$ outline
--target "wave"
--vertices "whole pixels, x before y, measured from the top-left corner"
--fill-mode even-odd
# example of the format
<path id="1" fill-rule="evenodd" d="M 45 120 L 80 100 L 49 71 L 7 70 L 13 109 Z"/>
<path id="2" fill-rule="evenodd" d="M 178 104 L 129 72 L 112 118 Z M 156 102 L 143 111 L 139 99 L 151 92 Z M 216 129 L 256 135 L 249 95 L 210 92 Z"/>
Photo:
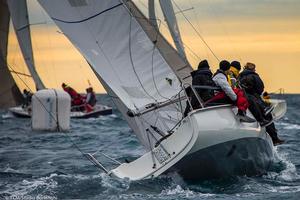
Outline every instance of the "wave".
<path id="1" fill-rule="evenodd" d="M 3 118 L 1 119 L 7 119 L 14 118 L 14 115 L 12 113 L 8 112 L 4 114 L 3 113 L 1 117 Z"/>
<path id="2" fill-rule="evenodd" d="M 290 130 L 296 130 L 294 129 L 300 130 L 300 125 L 298 124 L 289 123 L 285 122 L 279 122 L 275 124 L 278 125 L 282 127 L 283 129 Z"/>
<path id="3" fill-rule="evenodd" d="M 269 174 L 271 175 L 270 177 L 275 179 L 280 180 L 291 182 L 298 180 L 300 180 L 300 176 L 297 172 L 296 166 L 288 159 L 288 153 L 284 152 L 280 152 L 278 149 L 278 147 L 275 147 L 275 155 L 274 153 L 275 158 L 275 162 L 282 164 L 284 167 L 284 169 L 278 173 L 276 174 Z"/>

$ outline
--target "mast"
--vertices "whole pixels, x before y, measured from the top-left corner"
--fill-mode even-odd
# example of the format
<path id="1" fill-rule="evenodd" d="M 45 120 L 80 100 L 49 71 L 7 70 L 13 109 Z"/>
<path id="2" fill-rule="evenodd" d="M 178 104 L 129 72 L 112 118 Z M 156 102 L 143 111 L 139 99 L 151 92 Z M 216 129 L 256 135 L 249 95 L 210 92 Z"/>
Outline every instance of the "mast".
<path id="1" fill-rule="evenodd" d="M 161 7 L 162 10 L 170 32 L 176 47 L 176 48 L 183 59 L 187 61 L 187 60 L 183 44 L 181 37 L 179 28 L 177 22 L 173 7 L 171 0 L 159 0 Z"/>
<path id="2" fill-rule="evenodd" d="M 35 83 L 36 87 L 37 90 L 42 89 L 46 88 L 45 87 L 38 74 L 36 70 L 35 64 L 34 61 L 33 51 L 31 39 L 30 26 L 28 12 L 27 4 L 26 0 L 7 0 L 8 5 L 13 24 L 17 37 L 20 48 L 22 52 L 23 57 Z"/>
<path id="3" fill-rule="evenodd" d="M 18 88 L 11 74 L 7 64 L 7 47 L 8 43 L 9 27 L 10 16 L 6 0 L 0 0 L 0 55 L 0 109 L 2 108 L 6 108 L 17 105 L 22 103 L 23 99 L 23 97 Z"/>

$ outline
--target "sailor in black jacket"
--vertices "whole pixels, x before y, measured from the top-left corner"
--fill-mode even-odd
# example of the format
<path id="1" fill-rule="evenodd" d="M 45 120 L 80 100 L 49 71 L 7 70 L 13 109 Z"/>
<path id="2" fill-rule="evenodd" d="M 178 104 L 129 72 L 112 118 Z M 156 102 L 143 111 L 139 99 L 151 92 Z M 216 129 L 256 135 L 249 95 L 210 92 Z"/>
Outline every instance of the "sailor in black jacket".
<path id="1" fill-rule="evenodd" d="M 213 75 L 210 69 L 210 67 L 207 61 L 208 60 L 202 60 L 199 64 L 197 70 L 192 72 L 191 71 L 192 81 L 192 86 L 215 86 L 215 85 L 212 79 L 212 75 Z M 213 97 L 215 92 L 211 89 L 194 88 L 200 97 L 203 102 L 204 102 Z M 200 107 L 198 100 L 193 92 L 189 91 L 191 92 L 190 97 L 191 95 L 191 102 L 193 109 L 196 109 Z M 187 116 L 187 114 L 190 110 L 190 106 L 187 102 L 187 106 L 184 113 L 184 116 Z"/>
<path id="2" fill-rule="evenodd" d="M 249 109 L 255 117 L 260 123 L 263 126 L 267 125 L 266 130 L 272 138 L 274 145 L 280 144 L 284 142 L 284 140 L 279 139 L 277 135 L 277 131 L 273 122 L 269 124 L 269 121 L 272 121 L 272 117 L 271 113 L 267 113 L 264 111 L 268 110 L 269 106 L 262 100 L 261 96 L 264 90 L 264 84 L 260 77 L 259 76 L 255 71 L 255 64 L 251 63 L 247 63 L 242 73 L 241 72 L 238 79 L 240 84 L 245 90 L 246 91 L 248 100 L 250 103 Z"/>
<path id="3" fill-rule="evenodd" d="M 192 77 L 192 85 L 197 87 L 198 86 L 215 86 L 214 82 L 212 79 L 212 75 L 213 75 L 210 69 L 210 67 L 207 61 L 208 60 L 204 60 L 200 62 L 198 66 L 198 70 L 194 71 L 191 73 Z M 213 90 L 209 89 L 202 89 L 196 88 L 196 90 L 201 98 L 204 102 L 213 97 L 214 95 Z"/>
<path id="4" fill-rule="evenodd" d="M 258 96 L 262 95 L 262 94 L 264 90 L 264 84 L 260 77 L 259 76 L 255 71 L 255 65 L 252 63 L 247 63 L 244 70 L 239 74 L 239 81 L 243 88 L 245 88 L 246 92 L 253 95 Z"/>

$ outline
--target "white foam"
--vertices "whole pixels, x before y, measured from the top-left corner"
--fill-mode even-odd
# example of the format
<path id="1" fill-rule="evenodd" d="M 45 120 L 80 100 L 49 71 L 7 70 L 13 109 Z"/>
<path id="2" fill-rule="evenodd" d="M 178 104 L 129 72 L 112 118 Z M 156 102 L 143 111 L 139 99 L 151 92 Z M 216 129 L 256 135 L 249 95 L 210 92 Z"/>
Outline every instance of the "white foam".
<path id="1" fill-rule="evenodd" d="M 11 194 L 12 197 L 15 197 L 26 196 L 39 188 L 43 188 L 43 190 L 49 192 L 49 191 L 53 191 L 53 189 L 57 187 L 57 182 L 52 179 L 53 175 L 48 176 L 50 177 L 42 177 L 38 179 L 32 180 L 28 180 L 24 179 L 24 180 L 15 184 L 7 185 L 8 190 L 7 188 L 6 192 L 10 194 Z M 55 199 L 57 197 L 50 197 Z"/>
<path id="2" fill-rule="evenodd" d="M 284 127 L 283 128 L 283 129 L 290 130 L 295 129 L 299 130 L 300 129 L 300 125 L 299 124 L 295 124 L 283 122 L 279 122 L 279 123 L 276 124 Z"/>
<path id="3" fill-rule="evenodd" d="M 161 192 L 160 196 L 166 196 L 164 195 L 171 196 L 180 196 L 182 198 L 188 198 L 203 197 L 207 197 L 214 196 L 214 194 L 206 193 L 196 193 L 188 189 L 184 189 L 179 185 L 174 186 L 176 187 L 166 189 Z"/>
<path id="4" fill-rule="evenodd" d="M 101 185 L 109 190 L 114 189 L 112 190 L 121 191 L 125 191 L 129 189 L 130 185 L 130 181 L 127 179 L 118 179 L 111 177 L 104 173 L 102 173 L 100 174 L 101 178 Z"/>
<path id="5" fill-rule="evenodd" d="M 4 172 L 15 173 L 21 173 L 19 171 L 12 168 L 11 168 L 9 164 L 7 164 L 5 170 L 4 168 Z"/>
<path id="6" fill-rule="evenodd" d="M 275 151 L 274 157 L 275 155 L 275 161 L 279 162 L 283 162 L 285 166 L 285 169 L 278 173 L 274 172 L 269 172 L 267 176 L 270 178 L 275 179 L 292 182 L 298 179 L 300 179 L 300 177 L 294 164 L 289 160 L 288 159 L 288 154 L 286 153 L 278 152 L 278 150 L 276 146 L 275 149 L 274 153 Z"/>
<path id="7" fill-rule="evenodd" d="M 1 116 L 2 118 L 3 119 L 7 119 L 14 118 L 14 115 L 12 113 L 8 112 L 9 113 L 6 113 Z"/>

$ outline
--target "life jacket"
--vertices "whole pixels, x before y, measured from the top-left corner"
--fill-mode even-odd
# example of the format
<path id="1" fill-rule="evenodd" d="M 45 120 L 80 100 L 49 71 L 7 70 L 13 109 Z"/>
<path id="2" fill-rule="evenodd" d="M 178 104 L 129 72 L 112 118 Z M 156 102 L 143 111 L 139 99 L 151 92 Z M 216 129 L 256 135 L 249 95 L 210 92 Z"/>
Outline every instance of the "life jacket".
<path id="1" fill-rule="evenodd" d="M 227 77 L 229 84 L 232 88 L 237 88 L 238 86 L 237 78 L 239 74 L 238 68 L 237 70 L 235 67 L 230 67 L 230 69 L 229 73 Z"/>

